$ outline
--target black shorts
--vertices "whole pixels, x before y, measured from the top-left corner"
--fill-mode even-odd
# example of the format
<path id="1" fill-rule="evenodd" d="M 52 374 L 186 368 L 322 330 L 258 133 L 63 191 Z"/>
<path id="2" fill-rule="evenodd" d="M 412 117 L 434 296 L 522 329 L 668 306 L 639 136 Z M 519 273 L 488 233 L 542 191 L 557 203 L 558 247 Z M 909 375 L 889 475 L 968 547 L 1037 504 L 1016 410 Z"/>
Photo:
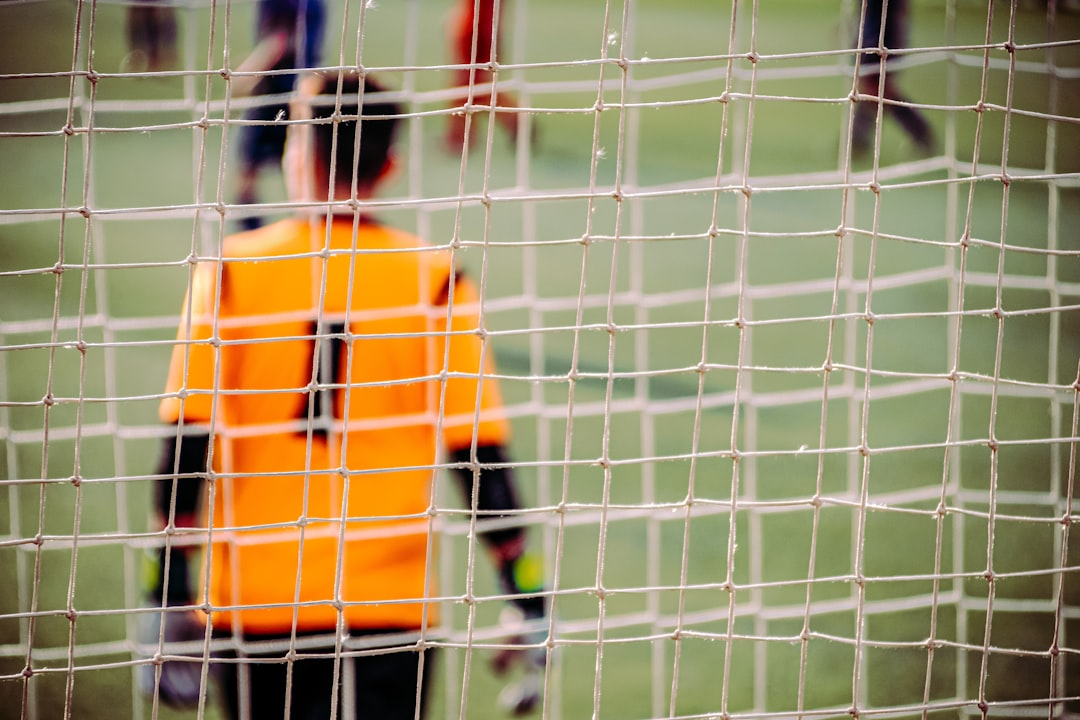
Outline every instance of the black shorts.
<path id="1" fill-rule="evenodd" d="M 244 661 L 233 662 L 237 653 L 224 653 L 220 657 L 228 661 L 217 664 L 226 715 L 233 720 L 255 720 L 287 718 L 293 720 L 330 720 L 336 661 L 332 649 L 297 649 L 290 678 L 284 650 L 263 654 L 244 654 Z M 338 668 L 337 719 L 346 720 L 415 720 L 419 682 L 421 707 L 429 684 L 435 652 L 430 649 L 423 651 L 423 669 L 420 668 L 421 653 L 411 646 L 390 651 L 380 650 L 376 654 L 342 657 Z M 246 636 L 251 641 L 287 639 L 288 636 Z M 285 714 L 286 688 L 290 688 L 289 713 Z M 351 693 L 343 690 L 351 679 Z"/>

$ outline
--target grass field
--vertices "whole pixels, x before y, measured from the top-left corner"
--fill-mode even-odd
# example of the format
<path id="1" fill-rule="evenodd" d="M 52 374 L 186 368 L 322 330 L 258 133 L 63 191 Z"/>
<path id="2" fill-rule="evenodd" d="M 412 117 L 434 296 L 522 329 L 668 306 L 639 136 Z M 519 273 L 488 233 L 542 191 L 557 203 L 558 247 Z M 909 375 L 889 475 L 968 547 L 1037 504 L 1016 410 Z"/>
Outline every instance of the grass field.
<path id="1" fill-rule="evenodd" d="M 651 0 L 606 5 L 598 0 L 511 0 L 505 41 L 539 141 L 531 152 L 499 135 L 463 160 L 440 147 L 446 0 L 383 1 L 364 10 L 363 63 L 411 98 L 401 173 L 379 215 L 442 245 L 459 234 L 463 267 L 482 283 L 515 430 L 514 452 L 563 623 L 548 711 L 553 718 L 711 717 L 810 710 L 840 716 L 887 707 L 892 715 L 950 717 L 979 714 L 1047 716 L 1048 697 L 1069 698 L 1052 712 L 1080 713 L 1080 546 L 1074 530 L 1077 365 L 1080 351 L 1080 14 L 1058 14 L 1049 50 L 1045 9 L 994 2 L 989 72 L 983 69 L 986 2 L 914 2 L 910 47 L 964 49 L 921 53 L 902 74 L 901 84 L 927 111 L 937 135 L 937 157 L 919 160 L 894 122 L 884 122 L 877 158 L 846 159 L 850 56 L 823 54 L 849 46 L 852 4 L 834 0 L 767 0 L 739 7 L 733 47 L 730 2 Z M 138 550 L 125 534 L 143 532 L 157 444 L 156 407 L 193 247 L 211 253 L 234 216 L 192 206 L 232 201 L 233 126 L 196 127 L 206 96 L 224 97 L 221 76 L 124 77 L 123 6 L 42 0 L 0 4 L 0 418 L 0 718 L 136 718 L 130 666 Z M 182 9 L 184 67 L 206 69 L 210 29 L 214 69 L 227 42 L 234 60 L 251 47 L 252 5 Z M 485 653 L 443 652 L 432 717 L 456 717 L 465 691 L 468 718 L 498 717 Z M 445 594 L 464 593 L 465 542 L 460 517 L 450 516 L 443 568 Z M 78 69 L 92 56 L 98 80 L 46 76 L 71 69 L 75 23 L 82 27 Z M 24 680 L 31 603 L 36 609 L 31 680 Z M 71 125 L 95 130 L 64 134 L 71 88 L 79 101 Z M 356 7 L 341 56 L 356 58 Z M 327 62 L 338 58 L 340 24 L 328 34 Z M 284 199 L 278 177 L 263 187 L 267 200 Z M 480 604 L 480 625 L 494 623 L 496 603 Z M 478 564 L 479 588 L 491 592 L 490 571 Z M 69 644 L 77 667 L 67 701 Z M 598 59 L 628 57 L 625 92 L 621 67 Z M 452 627 L 464 628 L 465 609 L 453 605 Z M 462 504 L 447 487 L 439 502 Z M 1010 39 L 1017 70 L 1009 83 Z"/>

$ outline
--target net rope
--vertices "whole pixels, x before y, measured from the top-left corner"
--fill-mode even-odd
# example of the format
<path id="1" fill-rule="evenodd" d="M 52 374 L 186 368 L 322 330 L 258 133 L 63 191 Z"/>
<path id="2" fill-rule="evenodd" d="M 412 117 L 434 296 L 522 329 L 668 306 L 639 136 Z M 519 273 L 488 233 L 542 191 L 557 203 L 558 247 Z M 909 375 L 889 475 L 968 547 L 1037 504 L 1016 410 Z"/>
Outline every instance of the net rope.
<path id="1" fill-rule="evenodd" d="M 1079 248 L 1066 234 L 1080 185 L 1080 172 L 1060 160 L 1078 122 L 1065 100 L 1080 80 L 1080 66 L 1057 64 L 1080 40 L 1056 35 L 1057 3 L 1048 6 L 1044 40 L 1017 31 L 1018 2 L 986 4 L 986 41 L 907 49 L 905 70 L 944 64 L 949 104 L 919 106 L 946 114 L 941 154 L 856 168 L 841 141 L 836 170 L 767 174 L 753 172 L 751 147 L 767 138 L 754 112 L 775 103 L 855 107 L 849 96 L 811 97 L 767 91 L 775 81 L 852 77 L 850 38 L 835 50 L 759 53 L 759 4 L 734 3 L 726 52 L 652 59 L 641 54 L 635 5 L 608 0 L 595 58 L 525 63 L 537 39 L 526 22 L 536 3 L 515 0 L 509 30 L 510 62 L 498 65 L 499 87 L 516 93 L 529 125 L 558 114 L 591 119 L 588 182 L 551 188 L 532 184 L 536 161 L 526 141 L 514 144 L 512 181 L 500 184 L 494 122 L 484 126 L 482 146 L 460 158 L 454 191 L 431 193 L 425 182 L 424 124 L 441 118 L 456 92 L 425 87 L 420 1 L 407 2 L 403 63 L 373 68 L 396 79 L 410 147 L 402 193 L 371 203 L 373 210 L 411 218 L 419 235 L 436 239 L 444 214 L 455 217 L 449 247 L 484 258 L 479 280 L 494 346 L 508 345 L 502 378 L 528 387 L 507 409 L 511 420 L 532 422 L 536 455 L 514 463 L 535 478 L 535 504 L 526 509 L 548 564 L 553 601 L 576 609 L 558 617 L 557 648 L 591 651 L 588 712 L 602 716 L 621 645 L 648 644 L 650 717 L 913 716 L 935 712 L 1062 717 L 1080 707 L 1075 669 L 1080 665 L 1080 606 L 1075 603 L 1075 487 L 1080 385 L 1065 338 L 1080 304 Z M 55 277 L 49 312 L 0 318 L 0 435 L 7 466 L 0 487 L 7 509 L 0 548 L 14 563 L 14 603 L 0 606 L 0 621 L 18 631 L 0 642 L 4 680 L 22 684 L 24 717 L 45 717 L 37 677 L 62 676 L 67 709 L 84 675 L 146 663 L 135 650 L 140 553 L 166 537 L 146 532 L 134 490 L 152 478 L 144 462 L 131 463 L 132 445 L 156 442 L 170 430 L 125 419 L 124 403 L 153 403 L 161 394 L 130 391 L 117 355 L 136 349 L 161 355 L 173 342 L 176 314 L 121 315 L 109 287 L 116 272 L 193 268 L 195 258 L 214 258 L 229 221 L 245 210 L 228 200 L 229 133 L 216 134 L 256 100 L 217 97 L 212 85 L 228 74 L 195 31 L 201 13 L 229 13 L 245 4 L 184 3 L 181 58 L 182 97 L 164 100 L 99 99 L 98 83 L 147 75 L 91 69 L 98 9 L 123 3 L 77 4 L 70 71 L 0 74 L 0 82 L 66 79 L 69 96 L 0 102 L 0 141 L 62 138 L 64 166 L 59 205 L 0 208 L 0 231 L 58 227 L 56 265 L 0 268 L 0 282 Z M 109 180 L 99 158 L 103 138 L 149 131 L 190 131 L 193 198 L 173 205 L 111 204 L 98 200 Z M 720 105 L 722 122 L 701 153 L 716 152 L 715 175 L 654 182 L 642 168 L 643 113 Z M 928 319 L 946 322 L 948 367 L 937 372 L 876 364 L 877 326 Z M 436 505 L 432 520 L 449 540 L 438 565 L 448 604 L 475 594 L 486 564 L 471 537 L 476 526 L 449 502 Z M 868 526 L 883 515 L 931 526 L 933 565 L 878 575 L 866 558 Z M 752 244 L 769 240 L 834 241 L 836 271 L 830 277 L 754 280 Z M 935 443 L 872 438 L 870 415 L 891 401 L 943 394 L 947 430 Z M 472 650 L 498 644 L 499 630 L 468 603 L 467 619 L 426 632 L 420 642 L 449 649 L 442 672 L 467 683 L 481 661 Z M 165 261 L 117 261 L 109 241 L 127 225 L 152 220 L 190 226 L 189 256 Z M 794 192 L 840 197 L 835 225 L 762 230 L 760 204 Z M 924 651 L 925 679 L 909 702 L 879 704 L 871 700 L 882 669 L 869 656 L 881 649 Z M 764 549 L 774 518 L 811 516 L 808 565 L 801 576 L 775 580 Z M 883 197 L 927 191 L 945 197 L 946 214 L 935 237 L 898 234 L 883 221 Z M 814 704 L 811 645 L 823 640 L 852 649 L 851 704 Z M 786 365 L 758 357 L 757 333 L 798 329 L 808 323 L 829 327 L 823 363 Z M 701 284 L 657 289 L 649 279 L 652 245 L 706 241 Z M 79 566 L 101 550 L 122 562 L 123 606 L 85 609 L 76 590 Z M 1048 686 L 1042 700 L 998 700 L 990 664 L 999 657 L 1045 659 Z M 718 702 L 707 714 L 680 710 L 695 689 L 684 668 L 700 661 L 686 649 L 699 640 L 723 645 Z M 1005 358 L 1012 321 L 1044 319 L 1046 368 L 1040 378 L 1011 377 Z M 1015 523 L 1049 530 L 1053 564 L 999 569 L 994 552 Z M 936 477 L 921 486 L 871 490 L 871 466 L 927 451 L 941 458 Z M 1045 187 L 1045 247 L 1023 245 L 1007 232 L 1018 188 Z M 1048 447 L 1050 481 L 1028 491 L 998 482 L 1002 452 Z M 708 222 L 696 232 L 656 233 L 649 203 L 708 197 Z M 608 586 L 619 526 L 641 528 L 643 581 Z M 1041 120 L 1046 126 L 1045 159 L 1037 168 L 1009 163 L 1013 121 Z M 777 410 L 819 409 L 816 436 L 778 449 L 768 435 Z M 1052 643 L 1042 651 L 998 640 L 994 628 L 1033 614 L 1052 618 Z M 549 295 L 536 269 L 556 250 L 580 250 L 577 287 L 564 294 Z M 809 460 L 815 467 L 812 492 L 773 497 L 764 488 L 777 461 Z M 850 512 L 850 572 L 822 571 L 829 512 Z M 725 531 L 718 574 L 709 583 L 697 580 L 694 528 L 713 520 Z M 1004 402 L 1041 402 L 1048 416 L 1041 435 L 1019 437 L 997 425 Z M 780 709 L 770 697 L 774 645 L 796 647 L 796 700 Z M 875 619 L 888 617 L 930 607 L 930 634 L 910 640 L 883 639 L 870 630 Z M 913 286 L 946 290 L 948 309 L 877 309 L 878 298 Z M 545 206 L 566 202 L 584 206 L 580 235 L 553 237 L 541 233 Z M 941 251 L 942 263 L 911 269 L 887 267 L 877 249 L 895 243 Z M 995 323 L 988 361 L 975 370 L 961 360 L 967 321 Z M 14 383 L 17 357 L 45 354 L 43 399 L 26 399 Z M 658 367 L 650 331 L 699 332 L 686 357 Z M 487 275 L 490 254 L 520 253 L 520 289 L 502 295 Z M 556 663 L 546 682 L 545 717 L 562 717 L 564 697 L 580 686 Z M 563 571 L 579 558 L 572 539 L 580 528 L 596 531 L 595 571 L 587 581 Z M 52 608 L 41 601 L 51 552 L 69 560 L 63 601 Z M 976 195 L 985 186 L 1001 191 L 998 235 L 981 236 Z M 87 522 L 85 496 L 103 488 L 115 494 L 112 525 Z M 1034 76 L 1048 84 L 1047 110 L 1017 106 L 1018 86 Z M 667 451 L 661 438 L 667 422 L 692 417 L 690 448 Z M 77 638 L 76 625 L 110 617 L 122 622 L 123 634 L 87 641 Z M 752 644 L 751 702 L 734 701 L 742 642 Z M 444 688 L 445 717 L 464 716 L 477 701 L 451 682 Z M 968 449 L 987 450 L 986 488 L 963 481 Z M 637 452 L 628 457 L 610 447 L 619 421 L 634 417 Z M 996 588 L 1023 579 L 1044 579 L 1050 590 L 1033 597 L 1001 596 Z M 973 157 L 961 158 L 957 115 L 977 115 Z M 953 650 L 953 693 L 936 690 L 935 656 Z M 519 238 L 503 239 L 491 228 L 505 207 L 520 210 Z M 335 640 L 338 656 L 417 636 Z M 577 499 L 575 472 L 600 470 L 596 499 Z M 3 121 L 56 116 L 66 116 L 61 128 L 9 129 Z M 974 103 L 958 102 L 960 72 L 978 72 L 981 88 Z M 836 614 L 854 617 L 852 635 L 818 629 L 817 618 Z M 39 624 L 68 622 L 67 643 L 39 641 Z M 685 497 L 672 499 L 662 486 L 672 465 L 687 479 Z M 704 442 L 715 414 L 730 415 L 727 443 Z M 772 314 L 772 302 L 822 297 L 800 314 Z M 612 495 L 626 470 L 641 476 L 634 501 Z M 575 440 L 599 422 L 599 454 L 585 456 Z M 106 443 L 112 456 L 101 471 L 84 449 L 94 440 Z M 998 253 L 994 269 L 968 267 L 968 255 L 981 249 Z M 718 361 L 709 339 L 734 335 L 736 352 Z M 983 118 L 1004 117 L 1000 148 L 992 148 Z M 988 427 L 965 422 L 966 407 L 988 405 Z M 1045 264 L 1042 274 L 1009 269 L 1017 256 Z M 726 496 L 716 494 L 712 477 L 722 465 L 731 478 Z M 946 38 L 956 39 L 958 0 L 948 3 Z M 131 713 L 144 718 L 153 702 L 132 691 Z M 59 468 L 51 448 L 71 445 L 72 463 Z M 858 17 L 857 2 L 836 3 L 848 26 Z M 794 389 L 760 381 L 775 374 L 802 380 Z M 463 231 L 462 217 L 479 210 L 481 232 Z M 1026 306 L 1004 296 L 1022 291 L 1046 297 Z M 319 639 L 294 638 L 281 648 L 317 649 Z M 679 552 L 662 555 L 674 517 Z M 282 216 L 293 205 L 270 200 L 259 209 Z M 705 591 L 720 599 L 710 608 L 687 601 Z M 149 113 L 185 114 L 185 120 L 145 122 Z M 593 79 L 534 80 L 536 71 Z M 235 28 L 226 18 L 220 43 L 230 49 Z M 56 508 L 56 492 L 71 488 L 71 507 Z M 611 263 L 599 291 L 591 269 Z M 614 147 L 605 133 L 612 112 L 618 117 Z M 882 597 L 867 588 L 917 586 Z M 615 204 L 609 230 L 596 210 Z M 652 97 L 660 92 L 699 94 L 669 101 Z M 988 88 L 1006 77 L 1003 102 Z M 977 290 L 991 291 L 986 305 L 968 299 Z M 592 612 L 578 612 L 582 596 L 596 600 Z M 498 325 L 505 317 L 526 318 L 516 328 Z M 728 388 L 707 381 L 718 375 L 735 379 Z M 553 360 L 570 336 L 568 361 Z M 837 471 L 846 479 L 842 491 L 828 481 Z M 63 310 L 77 282 L 75 312 Z M 198 542 L 179 531 L 168 543 Z M 1004 41 L 993 31 L 1007 17 Z M 970 535 L 986 535 L 974 553 Z"/>

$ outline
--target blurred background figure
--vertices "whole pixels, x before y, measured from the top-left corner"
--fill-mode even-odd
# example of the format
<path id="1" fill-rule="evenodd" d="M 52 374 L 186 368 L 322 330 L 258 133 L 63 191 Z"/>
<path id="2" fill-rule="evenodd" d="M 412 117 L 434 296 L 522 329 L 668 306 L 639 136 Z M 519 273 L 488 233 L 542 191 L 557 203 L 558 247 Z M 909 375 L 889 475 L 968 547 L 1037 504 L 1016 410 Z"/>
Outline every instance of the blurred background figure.
<path id="1" fill-rule="evenodd" d="M 129 48 L 128 65 L 134 71 L 149 71 L 153 72 L 170 69 L 175 65 L 177 28 L 174 8 L 170 3 L 157 0 L 141 0 L 127 7 L 126 30 Z"/>
<path id="2" fill-rule="evenodd" d="M 500 51 L 500 33 L 502 10 L 507 0 L 458 0 L 449 23 L 450 62 L 457 65 L 486 64 L 498 59 Z M 491 105 L 494 96 L 500 109 L 494 116 L 499 125 L 509 134 L 511 141 L 515 141 L 518 133 L 518 113 L 511 111 L 518 106 L 512 92 L 495 90 L 493 72 L 481 69 L 462 68 L 454 71 L 454 86 L 462 88 L 474 87 L 471 102 L 475 105 Z M 463 112 L 450 116 L 444 142 L 448 152 L 458 152 L 470 146 L 475 122 L 467 123 L 467 117 Z M 454 102 L 455 106 L 466 102 L 464 97 Z"/>
<path id="3" fill-rule="evenodd" d="M 280 170 L 286 135 L 286 126 L 280 121 L 288 119 L 288 103 L 299 71 L 317 66 L 320 60 L 325 21 L 325 8 L 323 0 L 259 0 L 257 8 L 256 47 L 238 69 L 269 72 L 249 88 L 242 86 L 238 95 L 251 94 L 266 97 L 265 101 L 248 110 L 243 117 L 254 124 L 242 126 L 240 136 L 240 168 L 236 201 L 241 204 L 254 204 L 258 202 L 257 186 L 260 172 L 266 166 Z M 262 224 L 258 216 L 246 216 L 239 222 L 244 229 L 254 229 Z"/>
<path id="4" fill-rule="evenodd" d="M 857 46 L 864 51 L 858 59 L 858 92 L 885 101 L 882 105 L 883 112 L 897 121 L 921 152 L 928 153 L 933 149 L 932 131 L 926 119 L 918 109 L 909 105 L 910 100 L 900 92 L 895 79 L 896 65 L 903 57 L 890 53 L 907 46 L 908 0 L 863 0 L 862 17 Z M 855 154 L 863 154 L 872 148 L 878 104 L 877 100 L 857 102 L 852 129 L 852 146 Z M 882 56 L 878 50 L 882 47 L 891 52 Z"/>

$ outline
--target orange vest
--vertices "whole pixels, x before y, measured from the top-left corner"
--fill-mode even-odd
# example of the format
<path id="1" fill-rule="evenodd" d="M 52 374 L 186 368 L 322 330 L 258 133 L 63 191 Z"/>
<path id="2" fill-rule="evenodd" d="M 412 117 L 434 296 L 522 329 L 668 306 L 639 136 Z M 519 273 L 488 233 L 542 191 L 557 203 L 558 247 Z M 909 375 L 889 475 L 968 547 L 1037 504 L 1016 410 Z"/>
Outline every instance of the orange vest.
<path id="1" fill-rule="evenodd" d="M 451 449 L 507 442 L 508 432 L 488 346 L 478 333 L 478 296 L 470 281 L 455 272 L 450 251 L 431 247 L 413 235 L 363 222 L 354 236 L 352 218 L 330 224 L 293 219 L 225 239 L 222 260 L 201 262 L 194 268 L 159 416 L 163 421 L 202 426 L 214 434 L 212 499 L 206 555 L 212 623 L 252 633 L 333 630 L 342 612 L 346 626 L 357 629 L 416 628 L 435 620 L 431 501 L 438 440 Z"/>

